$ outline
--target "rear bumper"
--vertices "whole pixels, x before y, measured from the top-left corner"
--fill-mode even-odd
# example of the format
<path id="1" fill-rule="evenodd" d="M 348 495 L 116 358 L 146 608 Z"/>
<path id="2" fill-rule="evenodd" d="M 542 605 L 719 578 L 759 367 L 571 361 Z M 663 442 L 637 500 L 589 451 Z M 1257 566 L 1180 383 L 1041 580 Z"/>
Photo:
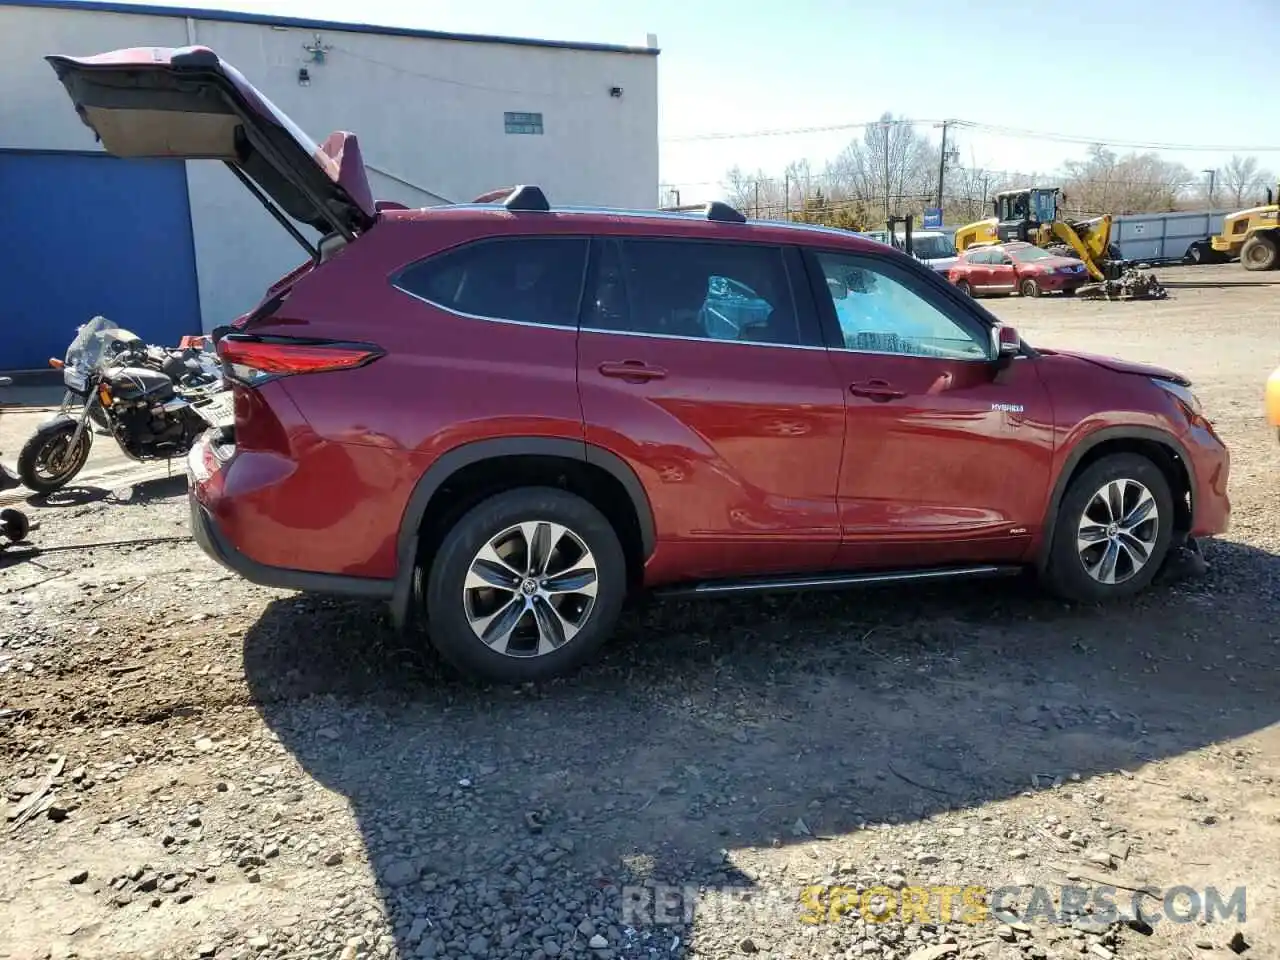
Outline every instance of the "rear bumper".
<path id="1" fill-rule="evenodd" d="M 269 587 L 307 592 L 345 595 L 390 600 L 394 591 L 395 581 L 297 570 L 263 564 L 247 556 L 235 547 L 221 531 L 214 516 L 222 485 L 219 464 L 207 451 L 208 437 L 197 442 L 188 456 L 188 495 L 192 538 L 209 557 L 230 571 L 253 583 Z"/>

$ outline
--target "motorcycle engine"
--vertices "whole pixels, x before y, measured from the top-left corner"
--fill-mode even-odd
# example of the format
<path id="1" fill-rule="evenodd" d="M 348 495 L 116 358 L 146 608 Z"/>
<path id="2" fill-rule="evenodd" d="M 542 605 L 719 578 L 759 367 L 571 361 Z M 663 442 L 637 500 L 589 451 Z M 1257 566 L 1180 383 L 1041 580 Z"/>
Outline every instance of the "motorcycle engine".
<path id="1" fill-rule="evenodd" d="M 108 384 L 112 397 L 111 414 L 113 435 L 127 453 L 136 458 L 160 458 L 182 455 L 200 430 L 201 422 L 184 401 L 176 399 L 172 380 L 162 373 L 145 368 L 124 368 L 112 371 Z"/>

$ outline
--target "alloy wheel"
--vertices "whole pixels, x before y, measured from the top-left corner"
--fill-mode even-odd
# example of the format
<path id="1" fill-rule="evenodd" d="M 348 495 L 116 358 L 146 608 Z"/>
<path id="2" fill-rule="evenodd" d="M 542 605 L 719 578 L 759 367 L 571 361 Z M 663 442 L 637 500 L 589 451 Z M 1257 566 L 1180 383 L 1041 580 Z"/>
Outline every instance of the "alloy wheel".
<path id="1" fill-rule="evenodd" d="M 1095 492 L 1084 509 L 1077 530 L 1077 551 L 1085 570 L 1096 582 L 1111 585 L 1121 584 L 1133 577 L 1148 564 L 1156 543 L 1160 524 L 1159 510 L 1154 496 L 1146 486 L 1136 480 L 1116 479 L 1108 482 Z"/>
<path id="2" fill-rule="evenodd" d="M 599 578 L 596 560 L 582 538 L 566 526 L 546 521 L 530 521 L 511 526 L 489 539 L 472 560 L 463 584 L 464 613 L 475 636 L 494 652 L 513 657 L 535 657 L 551 653 L 573 640 L 586 624 L 595 606 Z"/>
<path id="3" fill-rule="evenodd" d="M 57 482 L 78 471 L 84 449 L 89 442 L 89 437 L 82 435 L 79 443 L 73 451 L 71 444 L 72 434 L 64 432 L 51 437 L 36 459 L 35 466 L 37 475 L 42 481 Z"/>

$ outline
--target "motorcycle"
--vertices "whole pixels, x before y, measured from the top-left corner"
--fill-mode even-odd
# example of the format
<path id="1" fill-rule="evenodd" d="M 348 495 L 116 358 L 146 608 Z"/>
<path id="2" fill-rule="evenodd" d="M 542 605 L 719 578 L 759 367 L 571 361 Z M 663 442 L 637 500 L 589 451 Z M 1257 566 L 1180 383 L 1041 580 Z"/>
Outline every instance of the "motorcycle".
<path id="1" fill-rule="evenodd" d="M 185 455 L 204 430 L 227 423 L 231 415 L 231 393 L 224 389 L 220 366 L 211 351 L 192 348 L 175 352 L 147 345 L 135 335 L 100 315 L 79 328 L 62 361 L 50 360 L 50 365 L 62 369 L 66 394 L 58 413 L 40 426 L 21 452 L 17 466 L 22 482 L 36 493 L 49 493 L 62 487 L 80 472 L 88 458 L 93 438 L 92 421 L 113 438 L 127 457 L 140 462 L 163 460 Z"/>

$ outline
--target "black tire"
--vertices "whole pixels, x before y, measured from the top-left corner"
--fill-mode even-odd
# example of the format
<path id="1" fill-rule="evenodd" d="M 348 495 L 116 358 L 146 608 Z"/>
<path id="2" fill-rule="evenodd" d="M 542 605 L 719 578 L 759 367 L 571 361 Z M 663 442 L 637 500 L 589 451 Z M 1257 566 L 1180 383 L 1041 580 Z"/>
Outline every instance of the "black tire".
<path id="1" fill-rule="evenodd" d="M 1028 278 L 1021 281 L 1019 285 L 1019 292 L 1022 297 L 1039 297 L 1041 293 L 1038 283 L 1034 279 Z"/>
<path id="2" fill-rule="evenodd" d="M 0 511 L 0 535 L 15 543 L 25 541 L 30 530 L 30 522 L 26 515 L 15 509 L 6 508 Z"/>
<path id="3" fill-rule="evenodd" d="M 473 679 L 505 684 L 545 680 L 568 674 L 586 663 L 614 631 L 627 591 L 626 560 L 617 535 L 607 518 L 588 501 L 565 491 L 548 487 L 524 487 L 498 494 L 475 506 L 446 534 L 426 577 L 426 623 L 431 642 L 446 661 Z M 506 532 L 526 523 L 552 523 L 565 527 L 593 556 L 596 574 L 596 597 L 580 622 L 580 630 L 558 647 L 539 654 L 498 651 L 487 645 L 473 630 L 467 607 L 478 616 L 498 607 L 507 595 L 516 604 L 520 590 L 464 590 L 468 574 L 482 549 Z M 530 599 L 515 621 L 519 640 L 532 629 L 535 646 L 538 629 Z M 562 603 L 581 602 L 582 598 L 568 595 Z"/>
<path id="4" fill-rule="evenodd" d="M 1050 552 L 1044 573 L 1045 587 L 1064 599 L 1089 603 L 1105 602 L 1131 596 L 1148 587 L 1165 561 L 1172 538 L 1174 517 L 1173 499 L 1168 480 L 1156 464 L 1140 454 L 1122 453 L 1104 457 L 1089 466 L 1071 481 L 1059 505 Z M 1145 487 L 1154 501 L 1156 526 L 1145 564 L 1130 575 L 1114 583 L 1105 583 L 1090 574 L 1085 559 L 1077 548 L 1077 539 L 1082 521 L 1096 494 L 1114 481 L 1135 481 Z"/>
<path id="5" fill-rule="evenodd" d="M 965 280 L 958 280 L 955 284 L 956 289 L 960 292 L 971 297 L 973 296 L 972 290 L 970 284 Z"/>
<path id="6" fill-rule="evenodd" d="M 92 431 L 86 428 L 82 433 L 77 447 L 73 452 L 67 449 L 76 428 L 75 421 L 63 421 L 53 426 L 41 429 L 25 443 L 18 460 L 18 471 L 24 485 L 36 493 L 46 494 L 61 488 L 79 473 L 87 461 L 92 443 Z M 57 468 L 50 469 L 49 462 L 53 456 L 63 457 Z"/>
<path id="7" fill-rule="evenodd" d="M 1266 271 L 1274 269 L 1280 261 L 1280 250 L 1274 238 L 1265 234 L 1256 234 L 1245 241 L 1241 249 L 1240 260 L 1245 269 L 1251 271 Z"/>
<path id="8" fill-rule="evenodd" d="M 1201 245 L 1197 244 L 1190 247 L 1187 254 L 1187 259 L 1194 265 L 1200 265 L 1206 262 L 1206 256 L 1204 248 Z"/>

